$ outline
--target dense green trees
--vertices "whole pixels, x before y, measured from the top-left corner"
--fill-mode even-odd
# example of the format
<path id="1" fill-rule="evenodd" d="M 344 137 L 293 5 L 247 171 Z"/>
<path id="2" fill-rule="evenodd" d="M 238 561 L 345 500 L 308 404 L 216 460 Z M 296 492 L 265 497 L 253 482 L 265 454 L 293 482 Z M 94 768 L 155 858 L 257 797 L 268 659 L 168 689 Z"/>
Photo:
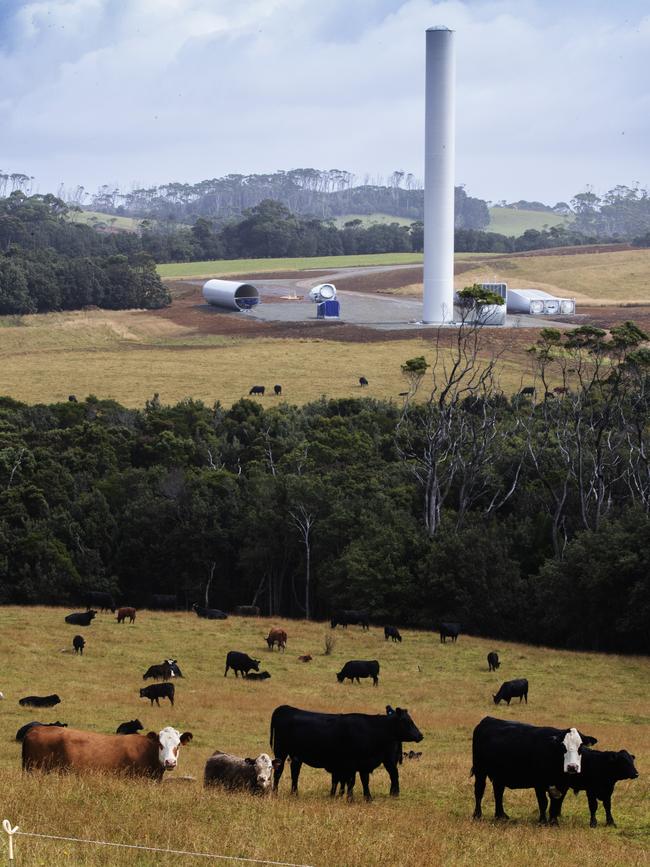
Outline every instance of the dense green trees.
<path id="1" fill-rule="evenodd" d="M 369 607 L 374 618 L 431 627 L 439 618 L 458 618 L 471 632 L 573 647 L 648 652 L 647 618 L 650 613 L 650 491 L 648 390 L 650 365 L 644 334 L 629 323 L 607 334 L 585 328 L 567 337 L 542 336 L 534 354 L 548 381 L 566 375 L 566 395 L 538 390 L 538 400 L 501 394 L 491 373 L 477 355 L 463 375 L 432 370 L 421 356 L 403 367 L 410 389 L 404 405 L 357 399 L 321 400 L 300 408 L 280 403 L 267 410 L 246 398 L 227 409 L 190 400 L 164 407 L 156 396 L 139 411 L 89 397 L 84 402 L 28 406 L 6 398 L 0 400 L 0 602 L 76 602 L 85 587 L 112 588 L 125 603 L 144 604 L 152 591 L 177 593 L 181 606 L 203 599 L 210 575 L 209 604 L 224 608 L 255 601 L 266 613 L 324 617 L 335 607 Z M 476 330 L 469 329 L 457 358 L 470 358 Z"/>

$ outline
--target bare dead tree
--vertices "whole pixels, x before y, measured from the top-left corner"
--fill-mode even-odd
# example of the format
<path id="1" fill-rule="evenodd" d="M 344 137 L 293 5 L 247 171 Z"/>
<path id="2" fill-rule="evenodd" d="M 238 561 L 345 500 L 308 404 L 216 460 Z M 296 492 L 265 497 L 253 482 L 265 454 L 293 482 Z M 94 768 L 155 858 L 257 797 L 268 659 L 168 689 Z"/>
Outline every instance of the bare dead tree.
<path id="1" fill-rule="evenodd" d="M 305 599 L 304 606 L 306 619 L 311 619 L 310 585 L 311 579 L 311 534 L 315 520 L 315 515 L 306 508 L 303 504 L 299 504 L 289 512 L 292 523 L 299 533 L 301 541 L 305 548 Z"/>
<path id="2" fill-rule="evenodd" d="M 209 577 L 206 583 L 205 592 L 205 608 L 209 608 L 209 594 L 211 585 L 213 581 L 217 563 L 213 560 L 210 565 Z"/>

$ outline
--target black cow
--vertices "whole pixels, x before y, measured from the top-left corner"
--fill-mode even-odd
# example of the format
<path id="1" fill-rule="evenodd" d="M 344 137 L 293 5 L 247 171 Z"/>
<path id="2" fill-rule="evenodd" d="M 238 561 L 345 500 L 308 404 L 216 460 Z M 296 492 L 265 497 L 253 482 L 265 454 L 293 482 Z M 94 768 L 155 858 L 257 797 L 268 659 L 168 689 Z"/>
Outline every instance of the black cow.
<path id="1" fill-rule="evenodd" d="M 359 383 L 361 388 L 368 386 L 368 381 L 366 377 L 365 376 L 361 376 L 360 378 L 359 376 Z"/>
<path id="2" fill-rule="evenodd" d="M 267 671 L 261 672 L 249 672 L 246 676 L 248 680 L 263 680 L 271 678 L 271 674 Z"/>
<path id="3" fill-rule="evenodd" d="M 440 640 L 442 643 L 446 643 L 446 639 L 449 638 L 455 643 L 461 631 L 461 624 L 454 622 L 441 622 L 439 626 Z"/>
<path id="4" fill-rule="evenodd" d="M 370 622 L 367 610 L 341 610 L 334 613 L 331 618 L 331 628 L 334 629 L 338 625 L 345 627 L 358 624 L 362 626 L 363 630 L 368 630 Z"/>
<path id="5" fill-rule="evenodd" d="M 41 707 L 52 707 L 62 702 L 57 694 L 50 694 L 52 695 L 42 697 L 38 696 L 28 696 L 20 699 L 18 703 L 22 706 Z"/>
<path id="6" fill-rule="evenodd" d="M 68 401 L 76 403 L 77 401 L 78 403 L 77 398 L 74 394 L 70 394 L 68 397 Z"/>
<path id="7" fill-rule="evenodd" d="M 103 612 L 109 610 L 114 614 L 117 607 L 111 593 L 99 591 L 89 591 L 84 594 L 83 601 L 88 609 L 96 608 Z"/>
<path id="8" fill-rule="evenodd" d="M 551 788 L 550 822 L 554 825 L 560 815 L 563 801 L 568 789 L 572 788 L 575 793 L 586 790 L 590 814 L 590 827 L 597 827 L 596 813 L 599 799 L 603 802 L 607 825 L 616 826 L 611 811 L 611 799 L 616 782 L 621 780 L 638 778 L 638 773 L 634 764 L 635 756 L 624 750 L 616 752 L 584 749 L 582 753 L 582 768 L 579 777 L 566 775 Z"/>
<path id="9" fill-rule="evenodd" d="M 89 626 L 96 615 L 98 611 L 90 609 L 89 611 L 72 613 L 65 617 L 65 622 L 71 625 L 84 626 Z"/>
<path id="10" fill-rule="evenodd" d="M 178 607 L 178 603 L 177 596 L 173 594 L 152 594 L 149 598 L 149 608 L 153 610 L 176 610 Z"/>
<path id="11" fill-rule="evenodd" d="M 488 653 L 487 658 L 489 669 L 490 672 L 495 671 L 500 667 L 500 663 L 499 658 L 497 652 L 493 651 Z"/>
<path id="12" fill-rule="evenodd" d="M 22 742 L 28 731 L 35 727 L 46 726 L 67 727 L 66 723 L 57 722 L 49 723 L 42 723 L 37 721 L 33 721 L 24 725 L 20 728 L 18 730 L 15 737 L 16 741 Z"/>
<path id="13" fill-rule="evenodd" d="M 346 679 L 350 679 L 353 683 L 356 678 L 357 683 L 360 683 L 360 678 L 372 677 L 374 686 L 378 686 L 378 677 L 380 666 L 378 660 L 367 661 L 361 660 L 347 661 L 341 670 L 336 676 L 339 683 L 341 683 Z"/>
<path id="14" fill-rule="evenodd" d="M 264 396 L 265 392 L 265 386 L 253 385 L 249 391 L 249 395 L 260 395 Z"/>
<path id="15" fill-rule="evenodd" d="M 259 671 L 259 667 L 260 661 L 253 659 L 245 653 L 236 651 L 231 651 L 227 653 L 224 677 L 227 676 L 228 669 L 233 669 L 237 678 L 240 671 L 244 677 L 248 674 L 250 670 Z"/>
<path id="16" fill-rule="evenodd" d="M 388 625 L 384 627 L 385 640 L 391 638 L 393 642 L 400 642 L 401 644 L 402 639 L 401 635 L 399 631 L 395 626 Z"/>
<path id="17" fill-rule="evenodd" d="M 345 776 L 346 770 L 337 769 L 331 772 L 331 789 L 330 793 L 331 797 L 335 796 L 337 788 L 340 784 L 340 795 L 342 796 L 347 788 L 348 798 L 352 798 L 356 776 L 356 772 L 352 772 L 350 776 Z M 401 741 L 396 741 L 393 745 L 391 756 L 394 764 L 402 764 L 407 754 L 403 753 L 403 745 Z M 388 704 L 386 707 L 386 714 L 391 715 L 397 712 Z M 417 757 L 422 755 L 418 752 Z"/>
<path id="18" fill-rule="evenodd" d="M 396 744 L 405 741 L 419 742 L 424 738 L 405 709 L 397 708 L 393 713 L 386 715 L 316 713 L 284 705 L 274 709 L 270 729 L 270 741 L 276 757 L 281 763 L 274 773 L 274 789 L 277 790 L 287 756 L 291 759 L 292 792 L 296 794 L 301 767 L 304 762 L 313 767 L 326 769 L 339 780 L 349 780 L 359 773 L 365 797 L 370 800 L 369 776 L 380 764 L 384 764 L 391 780 L 390 794 L 396 797 L 399 793 L 399 776 L 397 767 Z"/>
<path id="19" fill-rule="evenodd" d="M 166 660 L 161 664 L 151 665 L 143 675 L 143 680 L 150 679 L 168 681 L 176 674 L 173 672 L 172 665 Z"/>
<path id="20" fill-rule="evenodd" d="M 207 619 L 222 620 L 227 619 L 228 615 L 224 612 L 218 609 L 202 607 L 198 603 L 194 603 L 192 607 L 198 617 Z"/>
<path id="21" fill-rule="evenodd" d="M 126 735 L 129 734 L 136 734 L 140 731 L 143 730 L 143 726 L 139 719 L 135 719 L 130 721 L 122 723 L 118 726 L 116 730 L 116 734 Z"/>
<path id="22" fill-rule="evenodd" d="M 85 646 L 85 639 L 80 635 L 75 635 L 73 639 L 73 647 L 75 654 L 83 655 L 83 651 Z"/>
<path id="23" fill-rule="evenodd" d="M 503 807 L 503 795 L 505 787 L 515 789 L 534 788 L 537 798 L 541 823 L 546 822 L 546 812 L 548 804 L 546 793 L 549 787 L 562 778 L 565 772 L 577 776 L 580 772 L 583 747 L 597 743 L 596 738 L 580 733 L 574 728 L 539 727 L 517 722 L 485 717 L 475 728 L 473 734 L 473 763 L 471 772 L 475 779 L 475 803 L 474 818 L 480 818 L 482 814 L 481 805 L 487 778 L 492 781 L 495 804 L 495 819 L 508 819 Z"/>
<path id="24" fill-rule="evenodd" d="M 153 684 L 140 689 L 140 697 L 144 697 L 150 699 L 152 707 L 154 700 L 159 708 L 159 700 L 161 698 L 168 698 L 172 706 L 174 705 L 175 688 L 173 683 L 161 683 L 159 684 Z"/>
<path id="25" fill-rule="evenodd" d="M 282 393 L 282 386 L 278 384 L 274 385 L 274 394 L 279 397 Z"/>
<path id="26" fill-rule="evenodd" d="M 525 699 L 527 705 L 528 683 L 527 679 L 523 678 L 504 682 L 499 689 L 496 695 L 493 695 L 494 704 L 498 704 L 503 700 L 509 705 L 512 698 L 519 697 L 521 703 L 522 699 Z"/>
<path id="27" fill-rule="evenodd" d="M 522 388 L 519 393 L 520 396 L 534 396 L 536 392 L 536 391 L 535 387 L 531 386 L 527 386 L 527 387 Z"/>

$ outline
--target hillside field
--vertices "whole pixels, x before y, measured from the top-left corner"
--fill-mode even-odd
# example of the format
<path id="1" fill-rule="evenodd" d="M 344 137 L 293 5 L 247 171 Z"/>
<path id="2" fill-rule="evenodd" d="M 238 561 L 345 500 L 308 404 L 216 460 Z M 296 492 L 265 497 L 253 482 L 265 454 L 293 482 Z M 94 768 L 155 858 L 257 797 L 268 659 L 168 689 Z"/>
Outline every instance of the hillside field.
<path id="1" fill-rule="evenodd" d="M 385 643 L 380 627 L 336 629 L 332 656 L 322 654 L 329 624 L 231 617 L 228 621 L 203 621 L 191 613 L 139 612 L 134 625 L 117 624 L 113 615 L 100 613 L 90 628 L 68 626 L 63 619 L 69 609 L 1 607 L 0 644 L 4 661 L 0 771 L 3 780 L 2 815 L 25 831 L 215 853 L 325 867 L 455 865 L 622 865 L 645 865 L 650 837 L 649 659 L 552 650 L 462 636 L 456 644 L 441 644 L 436 633 L 403 630 L 403 644 Z M 269 721 L 274 707 L 286 703 L 317 711 L 383 713 L 386 703 L 407 708 L 425 737 L 415 748 L 424 752 L 420 761 L 406 760 L 400 769 L 401 797 L 390 799 L 388 776 L 381 767 L 371 777 L 372 803 L 364 803 L 357 783 L 355 801 L 329 800 L 329 777 L 324 771 L 303 767 L 298 798 L 290 796 L 289 769 L 285 769 L 278 796 L 265 799 L 201 789 L 204 761 L 215 749 L 253 756 L 269 751 Z M 598 738 L 601 750 L 625 748 L 635 754 L 640 778 L 618 784 L 612 804 L 618 828 L 606 828 L 599 808 L 599 828 L 590 828 L 585 794 L 566 796 L 561 828 L 538 827 L 534 792 L 505 790 L 509 824 L 494 824 L 490 785 L 484 800 L 484 821 L 472 821 L 471 732 L 484 715 L 561 727 L 573 725 Z M 179 766 L 162 785 L 99 775 L 80 778 L 20 774 L 20 747 L 13 739 L 19 726 L 33 719 L 58 720 L 83 729 L 112 733 L 119 723 L 136 717 L 156 732 L 168 724 L 195 736 L 180 752 Z M 150 865 L 194 863 L 189 859 L 43 840 L 18 838 L 19 865 Z M 138 693 L 146 667 L 171 655 L 176 658 L 186 678 L 176 682 L 176 706 L 151 707 Z M 272 679 L 258 683 L 223 676 L 225 654 L 234 648 L 259 658 Z M 350 658 L 379 659 L 381 667 L 379 685 L 338 685 L 334 673 Z M 503 680 L 525 675 L 530 681 L 529 704 L 494 705 L 490 696 Z M 62 704 L 43 712 L 18 706 L 21 695 L 59 693 Z M 263 639 L 270 625 L 282 625 L 289 635 L 287 652 L 269 651 Z M 503 662 L 499 673 L 487 673 L 486 653 L 496 648 Z M 80 631 L 87 640 L 83 658 L 72 655 L 71 640 Z M 174 776 L 195 776 L 195 782 L 170 782 Z M 314 657 L 308 665 L 296 660 L 304 652 Z"/>
<path id="2" fill-rule="evenodd" d="M 512 208 L 493 207 L 489 209 L 490 221 L 485 231 L 488 231 L 515 237 L 522 235 L 527 229 L 534 229 L 539 230 L 561 225 L 566 225 L 570 222 L 569 218 L 549 212 L 523 210 Z"/>

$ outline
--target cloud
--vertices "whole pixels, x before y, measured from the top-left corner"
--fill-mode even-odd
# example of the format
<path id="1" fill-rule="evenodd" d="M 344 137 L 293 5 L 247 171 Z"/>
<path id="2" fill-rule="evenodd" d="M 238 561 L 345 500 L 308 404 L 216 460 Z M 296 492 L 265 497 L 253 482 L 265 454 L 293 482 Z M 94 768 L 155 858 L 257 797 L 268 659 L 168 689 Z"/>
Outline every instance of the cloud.
<path id="1" fill-rule="evenodd" d="M 39 0 L 10 3 L 0 33 L 0 90 L 1 167 L 34 175 L 42 190 L 81 183 L 90 189 L 103 182 L 150 184 L 305 166 L 347 168 L 361 177 L 383 175 L 400 168 L 422 176 L 424 49 L 424 29 L 443 22 L 457 33 L 457 179 L 470 193 L 495 199 L 527 197 L 551 201 L 569 197 L 590 182 L 602 190 L 621 182 L 648 182 L 646 153 L 650 127 L 645 68 L 650 46 L 650 16 L 643 17 L 642 2 L 621 2 L 614 12 L 607 4 L 501 0 L 447 0 L 329 0 L 325 5 L 303 0 L 134 0 Z"/>

